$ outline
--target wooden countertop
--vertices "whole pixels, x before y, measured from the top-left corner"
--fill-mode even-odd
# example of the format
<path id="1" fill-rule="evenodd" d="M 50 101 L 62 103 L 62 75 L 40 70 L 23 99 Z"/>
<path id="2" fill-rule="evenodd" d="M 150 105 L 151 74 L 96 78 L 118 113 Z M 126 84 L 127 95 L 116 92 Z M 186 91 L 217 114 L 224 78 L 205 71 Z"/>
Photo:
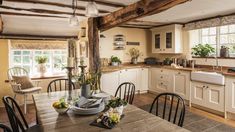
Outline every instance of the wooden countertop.
<path id="1" fill-rule="evenodd" d="M 133 64 L 125 64 L 118 66 L 110 66 L 102 67 L 101 70 L 103 73 L 113 72 L 125 69 L 143 68 L 154 68 L 154 67 L 158 68 L 162 68 L 174 70 L 178 70 L 189 71 L 189 72 L 194 71 L 200 71 L 215 72 L 220 73 L 226 76 L 235 76 L 235 72 L 228 72 L 228 68 L 230 67 L 223 67 L 221 72 L 221 69 L 215 70 L 213 70 L 212 66 L 202 66 L 194 68 L 188 67 L 184 68 L 186 67 L 175 68 L 170 66 L 162 65 L 147 65 L 142 63 L 140 64 L 135 65 Z"/>
<path id="2" fill-rule="evenodd" d="M 58 92 L 35 94 L 33 96 L 34 101 L 37 112 L 39 123 L 42 127 L 40 128 L 45 132 L 63 132 L 70 131 L 72 132 L 80 130 L 84 132 L 114 132 L 131 131 L 142 132 L 140 131 L 149 132 L 157 131 L 172 132 L 189 132 L 187 130 L 160 118 L 156 116 L 138 108 L 132 105 L 128 105 L 124 110 L 125 117 L 112 129 L 101 128 L 94 126 L 90 126 L 89 124 L 96 119 L 98 115 L 82 116 L 77 115 L 73 113 L 70 109 L 66 114 L 60 115 L 56 112 L 52 106 L 53 102 L 58 100 L 58 99 L 67 95 L 67 91 L 60 91 Z"/>

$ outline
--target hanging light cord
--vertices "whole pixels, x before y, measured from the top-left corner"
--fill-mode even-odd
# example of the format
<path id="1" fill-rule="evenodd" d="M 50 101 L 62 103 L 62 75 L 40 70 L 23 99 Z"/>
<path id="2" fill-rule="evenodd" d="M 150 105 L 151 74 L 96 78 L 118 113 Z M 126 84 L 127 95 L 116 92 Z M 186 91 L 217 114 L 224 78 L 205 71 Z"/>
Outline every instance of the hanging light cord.
<path id="1" fill-rule="evenodd" d="M 73 14 L 75 17 L 75 13 L 77 8 L 77 0 L 73 0 L 72 2 Z"/>

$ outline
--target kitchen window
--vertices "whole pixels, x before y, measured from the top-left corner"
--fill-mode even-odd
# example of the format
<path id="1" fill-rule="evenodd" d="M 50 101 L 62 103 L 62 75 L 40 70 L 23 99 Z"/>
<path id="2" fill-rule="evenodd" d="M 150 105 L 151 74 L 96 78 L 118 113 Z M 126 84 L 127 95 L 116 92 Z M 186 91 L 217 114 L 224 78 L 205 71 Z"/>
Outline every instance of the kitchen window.
<path id="1" fill-rule="evenodd" d="M 217 48 L 218 53 L 218 57 L 220 54 L 220 50 L 221 46 L 225 46 L 229 48 L 230 57 L 235 57 L 235 25 L 225 25 L 227 26 L 213 27 L 201 29 L 199 31 L 199 42 L 203 44 L 209 44 L 216 49 Z M 214 55 L 215 57 L 215 54 Z"/>
<path id="2" fill-rule="evenodd" d="M 51 75 L 62 74 L 66 72 L 63 68 L 63 67 L 67 65 L 68 47 L 68 42 L 66 41 L 60 41 L 40 40 L 10 40 L 8 41 L 9 47 L 9 63 L 10 67 L 20 67 L 24 68 L 28 71 L 31 76 L 34 76 L 38 74 L 38 64 L 35 59 L 39 56 L 43 56 L 47 57 L 48 60 L 46 64 L 47 70 L 47 74 Z"/>
<path id="3" fill-rule="evenodd" d="M 31 75 L 37 73 L 37 62 L 35 61 L 38 56 L 44 56 L 48 58 L 48 60 L 46 64 L 47 69 L 47 73 L 54 74 L 66 73 L 64 69 L 63 71 L 63 67 L 67 65 L 67 50 L 60 50 L 62 49 L 54 50 L 26 50 L 28 49 L 24 50 L 19 49 L 21 50 L 11 50 L 10 53 L 11 58 L 10 62 L 11 67 L 22 67 L 26 69 L 30 74 Z"/>

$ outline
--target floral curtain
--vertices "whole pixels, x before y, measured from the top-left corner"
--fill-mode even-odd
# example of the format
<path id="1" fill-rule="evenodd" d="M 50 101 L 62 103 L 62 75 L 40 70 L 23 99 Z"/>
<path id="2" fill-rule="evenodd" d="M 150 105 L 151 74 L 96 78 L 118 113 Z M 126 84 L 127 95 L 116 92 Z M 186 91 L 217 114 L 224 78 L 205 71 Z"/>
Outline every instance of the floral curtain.
<path id="1" fill-rule="evenodd" d="M 65 41 L 52 41 L 36 40 L 12 40 L 11 39 L 10 44 L 11 49 L 36 49 L 40 50 L 47 49 L 67 49 L 67 42 Z"/>
<path id="2" fill-rule="evenodd" d="M 185 24 L 184 29 L 187 30 L 192 30 L 204 28 L 211 27 L 220 26 L 232 24 L 235 24 L 235 15 L 227 15 L 229 16 L 224 16 L 210 19 L 204 20 L 193 22 L 192 22 Z"/>

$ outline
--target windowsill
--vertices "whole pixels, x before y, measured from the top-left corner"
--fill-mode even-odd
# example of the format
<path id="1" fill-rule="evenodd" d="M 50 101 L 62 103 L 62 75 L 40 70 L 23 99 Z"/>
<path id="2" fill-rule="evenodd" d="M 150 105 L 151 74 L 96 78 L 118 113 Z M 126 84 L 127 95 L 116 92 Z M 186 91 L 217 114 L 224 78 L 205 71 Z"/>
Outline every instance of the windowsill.
<path id="1" fill-rule="evenodd" d="M 193 57 L 191 58 L 196 58 L 201 59 L 199 58 L 204 59 L 215 59 L 215 57 Z M 216 57 L 219 59 L 235 59 L 235 57 Z"/>
<path id="2" fill-rule="evenodd" d="M 59 78 L 63 78 L 67 76 L 67 74 L 63 73 L 64 74 L 61 73 L 59 74 L 45 74 L 45 76 L 43 76 L 43 77 L 38 74 L 36 75 L 32 75 L 30 76 L 31 80 L 36 80 L 49 79 Z M 10 80 L 5 80 L 6 83 L 10 82 L 8 81 Z"/>

